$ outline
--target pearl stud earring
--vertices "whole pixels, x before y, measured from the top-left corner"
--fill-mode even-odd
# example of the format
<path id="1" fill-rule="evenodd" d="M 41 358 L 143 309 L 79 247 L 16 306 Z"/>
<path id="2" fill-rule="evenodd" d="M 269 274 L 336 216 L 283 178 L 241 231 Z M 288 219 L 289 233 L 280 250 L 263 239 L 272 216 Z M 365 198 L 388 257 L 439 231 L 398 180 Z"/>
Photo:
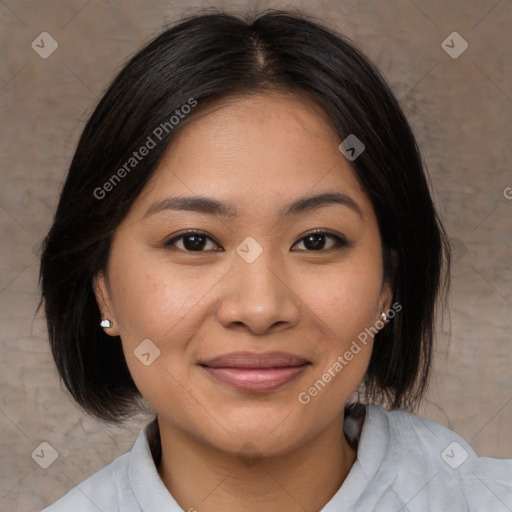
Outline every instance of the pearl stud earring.
<path id="1" fill-rule="evenodd" d="M 100 324 L 101 327 L 104 328 L 108 328 L 112 327 L 112 321 L 108 319 L 103 319 Z"/>

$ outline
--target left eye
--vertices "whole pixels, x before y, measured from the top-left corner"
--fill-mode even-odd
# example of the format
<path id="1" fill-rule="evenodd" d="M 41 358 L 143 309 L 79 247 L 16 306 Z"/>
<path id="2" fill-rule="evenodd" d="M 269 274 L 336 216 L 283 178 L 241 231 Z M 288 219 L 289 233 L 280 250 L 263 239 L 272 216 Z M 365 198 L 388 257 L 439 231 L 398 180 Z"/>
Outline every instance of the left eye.
<path id="1" fill-rule="evenodd" d="M 307 234 L 294 244 L 294 246 L 300 243 L 304 244 L 308 252 L 341 248 L 350 245 L 343 237 L 324 231 L 314 231 Z M 214 240 L 205 233 L 200 231 L 193 230 L 182 234 L 169 240 L 165 244 L 166 247 L 176 248 L 188 252 L 212 252 L 204 249 L 208 241 L 213 242 L 214 245 L 218 245 Z M 326 239 L 330 239 L 334 241 L 334 245 L 325 249 Z M 176 242 L 183 241 L 182 247 L 177 247 Z M 214 249 L 212 250 L 220 253 L 223 249 Z"/>
<path id="2" fill-rule="evenodd" d="M 299 242 L 310 248 L 314 251 L 323 250 L 335 249 L 345 247 L 350 244 L 345 239 L 340 236 L 328 232 L 322 231 L 315 231 L 308 234 L 301 238 Z M 334 240 L 334 245 L 326 249 L 325 244 L 327 239 Z"/>

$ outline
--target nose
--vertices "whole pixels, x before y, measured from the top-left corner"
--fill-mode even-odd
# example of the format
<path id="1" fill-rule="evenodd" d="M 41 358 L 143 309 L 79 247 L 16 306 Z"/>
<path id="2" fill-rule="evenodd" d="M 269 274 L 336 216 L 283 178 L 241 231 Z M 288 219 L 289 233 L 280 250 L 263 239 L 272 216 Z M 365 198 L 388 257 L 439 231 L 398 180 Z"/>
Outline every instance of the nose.
<path id="1" fill-rule="evenodd" d="M 297 292 L 293 288 L 293 281 L 290 277 L 290 273 L 282 262 L 278 262 L 276 255 L 269 250 L 264 250 L 257 259 L 249 263 L 239 256 L 235 255 L 233 267 L 223 281 L 217 312 L 218 321 L 225 327 L 232 329 L 245 330 L 258 335 L 265 334 L 271 331 L 280 331 L 291 327 L 299 321 L 301 308 L 301 302 Z"/>

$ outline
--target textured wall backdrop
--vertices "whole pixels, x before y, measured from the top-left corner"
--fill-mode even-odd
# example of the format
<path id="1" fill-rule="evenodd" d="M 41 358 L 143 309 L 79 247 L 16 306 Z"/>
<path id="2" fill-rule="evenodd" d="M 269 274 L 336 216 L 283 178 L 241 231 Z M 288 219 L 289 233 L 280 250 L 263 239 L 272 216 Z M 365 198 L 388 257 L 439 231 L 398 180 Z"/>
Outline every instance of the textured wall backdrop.
<path id="1" fill-rule="evenodd" d="M 512 267 L 512 143 L 512 0 L 387 0 L 319 0 L 288 2 L 189 2 L 185 8 L 179 1 L 78 0 L 34 2 L 27 0 L 0 0 L 0 34 L 3 58 L 0 67 L 0 225 L 2 242 L 0 248 L 0 511 L 39 511 L 129 448 L 147 416 L 142 415 L 124 428 L 106 427 L 84 416 L 62 389 L 49 351 L 43 318 L 33 316 L 38 299 L 38 245 L 50 225 L 60 187 L 84 123 L 102 92 L 126 59 L 169 23 L 208 5 L 233 10 L 294 7 L 318 16 L 358 43 L 383 71 L 412 123 L 428 167 L 436 203 L 456 250 L 449 313 L 440 326 L 433 382 L 420 413 L 455 430 L 468 440 L 480 456 L 512 457 Z M 30 455 L 40 453 L 42 441 L 51 444 L 58 458 L 45 470 Z"/>

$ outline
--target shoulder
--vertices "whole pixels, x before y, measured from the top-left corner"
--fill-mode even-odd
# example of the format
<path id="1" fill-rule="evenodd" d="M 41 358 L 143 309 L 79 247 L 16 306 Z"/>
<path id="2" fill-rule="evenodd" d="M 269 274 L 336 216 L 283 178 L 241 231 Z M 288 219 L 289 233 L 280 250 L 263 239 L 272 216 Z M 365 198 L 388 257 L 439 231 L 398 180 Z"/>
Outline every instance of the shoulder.
<path id="1" fill-rule="evenodd" d="M 435 502 L 442 503 L 451 510 L 480 510 L 485 506 L 489 510 L 512 510 L 512 459 L 499 459 L 478 456 L 468 442 L 455 432 L 435 422 L 401 411 L 388 411 L 376 406 L 368 406 L 368 412 L 373 421 L 386 429 L 392 455 L 389 459 L 400 468 L 393 486 L 405 496 L 413 497 L 415 489 L 431 505 Z"/>
<path id="2" fill-rule="evenodd" d="M 119 481 L 118 474 L 128 462 L 129 452 L 117 458 L 108 465 L 92 475 L 73 488 L 57 501 L 41 512 L 98 512 L 99 509 L 103 512 L 118 511 L 118 491 Z"/>

